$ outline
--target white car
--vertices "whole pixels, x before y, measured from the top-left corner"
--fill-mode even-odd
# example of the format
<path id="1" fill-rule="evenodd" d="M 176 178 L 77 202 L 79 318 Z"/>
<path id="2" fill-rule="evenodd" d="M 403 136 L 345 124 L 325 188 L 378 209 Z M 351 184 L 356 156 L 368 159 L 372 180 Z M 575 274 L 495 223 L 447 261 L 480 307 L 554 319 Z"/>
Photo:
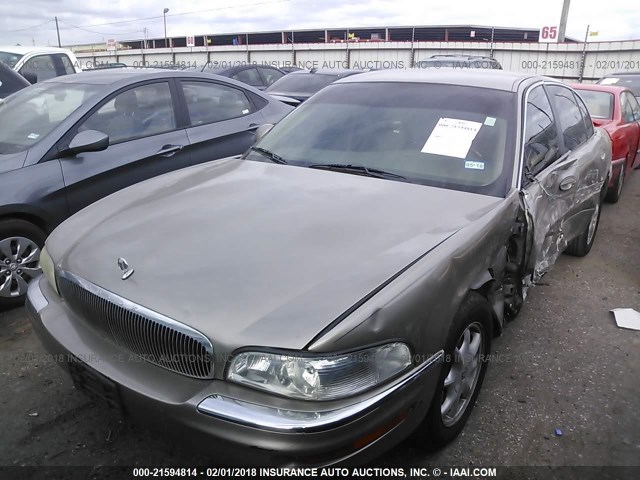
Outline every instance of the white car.
<path id="1" fill-rule="evenodd" d="M 0 62 L 6 65 L 19 73 L 33 84 L 49 79 L 64 75 L 77 73 L 81 71 L 80 63 L 72 52 L 67 49 L 48 47 L 0 46 Z"/>

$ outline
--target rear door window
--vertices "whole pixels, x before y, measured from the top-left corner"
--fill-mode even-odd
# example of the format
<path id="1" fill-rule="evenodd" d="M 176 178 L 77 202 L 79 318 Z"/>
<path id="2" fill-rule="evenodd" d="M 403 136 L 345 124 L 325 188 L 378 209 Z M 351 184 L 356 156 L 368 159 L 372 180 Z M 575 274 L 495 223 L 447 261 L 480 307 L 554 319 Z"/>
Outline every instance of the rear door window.
<path id="1" fill-rule="evenodd" d="M 560 144 L 557 132 L 557 126 L 549 100 L 542 85 L 532 89 L 527 98 L 524 133 L 524 163 L 529 172 L 536 174 L 559 158 Z"/>
<path id="2" fill-rule="evenodd" d="M 278 70 L 274 68 L 266 67 L 257 67 L 260 73 L 264 80 L 264 84 L 268 87 L 285 75 Z"/>
<path id="3" fill-rule="evenodd" d="M 547 89 L 555 106 L 559 116 L 559 122 L 562 133 L 565 146 L 567 149 L 572 150 L 578 147 L 585 142 L 589 137 L 581 112 L 576 99 L 572 91 L 568 88 L 557 85 L 547 85 Z"/>
<path id="4" fill-rule="evenodd" d="M 594 133 L 594 129 L 592 120 L 589 112 L 582 98 L 574 92 L 574 98 L 580 110 L 583 120 L 587 134 L 587 137 L 591 137 Z"/>
<path id="5" fill-rule="evenodd" d="M 58 67 L 60 75 L 67 75 L 76 73 L 75 69 L 69 57 L 65 54 L 57 54 L 55 56 L 58 61 Z"/>
<path id="6" fill-rule="evenodd" d="M 252 86 L 263 86 L 262 80 L 256 68 L 246 68 L 235 74 L 230 78 L 234 79 Z"/>
<path id="7" fill-rule="evenodd" d="M 626 94 L 628 95 L 628 100 L 631 106 L 631 108 L 634 114 L 634 117 L 635 121 L 640 121 L 640 103 L 639 105 L 637 98 L 630 94 Z"/>
<path id="8" fill-rule="evenodd" d="M 254 111 L 252 104 L 242 90 L 228 86 L 211 82 L 193 81 L 181 81 L 187 108 L 192 126 L 196 126 L 228 120 L 248 115 Z"/>
<path id="9" fill-rule="evenodd" d="M 636 112 L 634 112 L 634 102 L 636 106 L 637 104 L 634 97 L 626 92 L 621 93 L 621 111 L 624 124 L 625 123 L 631 123 L 636 121 Z"/>

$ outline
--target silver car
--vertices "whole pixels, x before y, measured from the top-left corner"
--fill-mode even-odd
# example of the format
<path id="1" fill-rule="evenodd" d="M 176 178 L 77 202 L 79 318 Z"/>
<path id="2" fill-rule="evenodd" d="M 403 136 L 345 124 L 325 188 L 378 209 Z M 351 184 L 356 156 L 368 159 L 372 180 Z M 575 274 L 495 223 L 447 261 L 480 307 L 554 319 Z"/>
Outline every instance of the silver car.
<path id="1" fill-rule="evenodd" d="M 365 462 L 414 433 L 425 442 L 442 445 L 458 435 L 470 414 L 486 372 L 492 338 L 521 307 L 527 288 L 540 278 L 563 251 L 580 256 L 588 253 L 594 241 L 611 165 L 611 143 L 605 132 L 594 128 L 582 100 L 569 88 L 551 79 L 497 71 L 418 71 L 375 71 L 343 79 L 318 93 L 267 133 L 241 158 L 229 158 L 156 177 L 101 200 L 65 221 L 48 239 L 40 260 L 45 276 L 30 284 L 27 306 L 40 339 L 70 373 L 77 387 L 134 417 L 198 443 L 220 462 L 321 464 Z"/>

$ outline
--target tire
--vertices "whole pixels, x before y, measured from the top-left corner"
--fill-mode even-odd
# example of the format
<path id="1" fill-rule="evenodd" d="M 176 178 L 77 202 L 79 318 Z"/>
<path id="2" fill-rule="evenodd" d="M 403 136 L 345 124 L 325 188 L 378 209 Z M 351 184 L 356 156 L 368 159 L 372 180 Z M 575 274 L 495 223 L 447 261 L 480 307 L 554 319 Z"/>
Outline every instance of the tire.
<path id="1" fill-rule="evenodd" d="M 626 169 L 626 165 L 623 163 L 617 179 L 616 184 L 613 188 L 608 190 L 606 195 L 605 200 L 610 203 L 617 203 L 620 199 L 625 178 Z"/>
<path id="2" fill-rule="evenodd" d="M 0 310 L 6 309 L 23 305 L 26 297 L 26 283 L 41 273 L 39 263 L 40 251 L 44 245 L 46 235 L 40 228 L 29 222 L 18 219 L 0 220 Z"/>
<path id="3" fill-rule="evenodd" d="M 441 373 L 430 407 L 423 424 L 416 434 L 418 439 L 432 448 L 439 448 L 451 441 L 461 432 L 473 409 L 487 369 L 493 329 L 492 311 L 488 302 L 478 293 L 470 292 L 463 302 L 454 319 L 445 348 L 445 355 Z M 470 355 L 456 355 L 456 350 L 464 340 L 468 331 L 471 347 L 479 339 L 474 361 L 470 361 Z M 453 401 L 449 410 L 443 413 L 442 408 L 445 402 L 449 403 L 451 398 L 456 398 L 456 385 L 467 385 L 467 395 L 461 394 L 458 402 Z M 458 370 L 458 378 L 454 380 L 452 372 Z M 445 387 L 445 382 L 453 381 L 451 385 Z M 464 357 L 469 362 L 465 366 Z M 466 378 L 467 382 L 462 381 Z"/>
<path id="4" fill-rule="evenodd" d="M 586 256 L 590 251 L 595 240 L 602 209 L 602 196 L 600 196 L 599 201 L 589 223 L 581 234 L 570 242 L 564 252 L 573 256 L 582 257 Z"/>

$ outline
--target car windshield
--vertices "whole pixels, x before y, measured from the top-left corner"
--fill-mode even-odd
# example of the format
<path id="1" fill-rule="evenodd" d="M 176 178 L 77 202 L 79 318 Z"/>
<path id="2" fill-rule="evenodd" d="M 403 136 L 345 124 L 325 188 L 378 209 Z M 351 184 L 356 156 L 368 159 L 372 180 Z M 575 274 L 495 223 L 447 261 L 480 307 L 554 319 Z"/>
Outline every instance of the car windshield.
<path id="1" fill-rule="evenodd" d="M 7 52 L 0 51 L 0 62 L 6 65 L 13 69 L 18 62 L 24 55 Z"/>
<path id="2" fill-rule="evenodd" d="M 613 116 L 613 112 L 614 98 L 613 94 L 606 92 L 586 90 L 577 89 L 577 91 L 584 101 L 590 114 L 593 118 L 606 119 L 611 119 Z"/>
<path id="3" fill-rule="evenodd" d="M 47 82 L 28 87 L 4 100 L 0 105 L 0 154 L 7 154 L 21 152 L 26 150 L 40 141 L 97 91 L 101 86 L 95 85 L 60 83 L 51 83 Z"/>
<path id="4" fill-rule="evenodd" d="M 267 88 L 265 91 L 289 93 L 314 94 L 338 79 L 337 75 L 313 73 L 293 73 L 295 74 L 286 75 Z"/>
<path id="5" fill-rule="evenodd" d="M 274 155 L 277 160 L 300 166 L 346 165 L 358 168 L 351 171 L 363 173 L 361 167 L 388 173 L 385 178 L 502 197 L 508 190 L 513 172 L 515 125 L 515 94 L 486 88 L 432 84 L 375 82 L 335 84 L 326 88 L 289 115 L 255 146 Z M 266 161 L 267 156 L 254 150 L 246 154 L 245 158 Z"/>
<path id="6" fill-rule="evenodd" d="M 631 90 L 635 97 L 640 97 L 640 74 L 638 75 L 625 75 L 606 77 L 599 80 L 597 84 L 608 85 L 613 85 L 623 87 Z"/>

